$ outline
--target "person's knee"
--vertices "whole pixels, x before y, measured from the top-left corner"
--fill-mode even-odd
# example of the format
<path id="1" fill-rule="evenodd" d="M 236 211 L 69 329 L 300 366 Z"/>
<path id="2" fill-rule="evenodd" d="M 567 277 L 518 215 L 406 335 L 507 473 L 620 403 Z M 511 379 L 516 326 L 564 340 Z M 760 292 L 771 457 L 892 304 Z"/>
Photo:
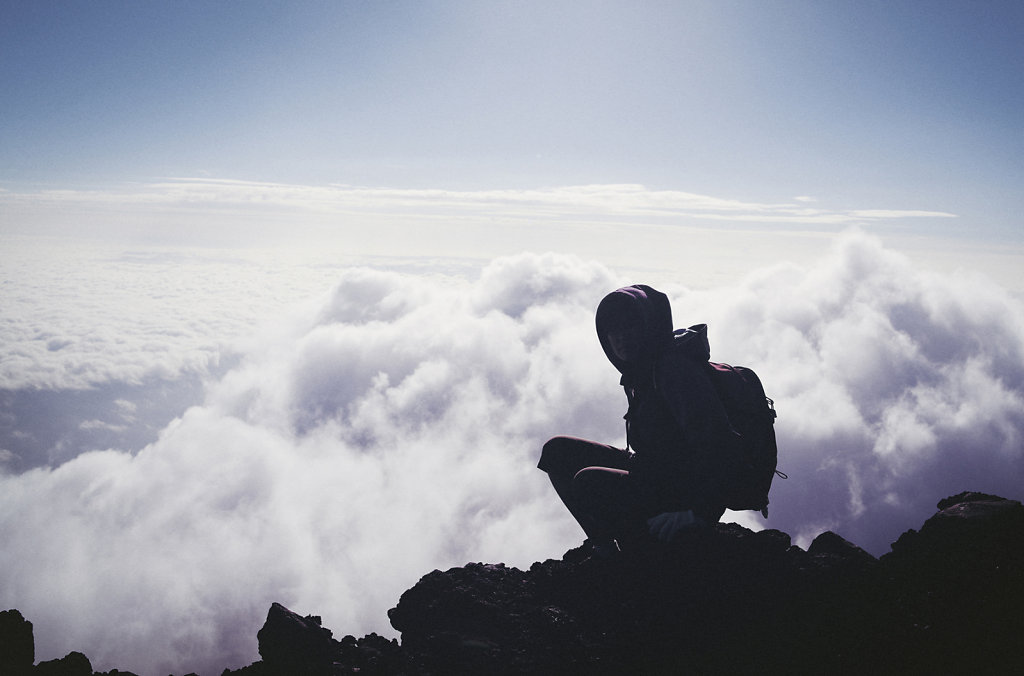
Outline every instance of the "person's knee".
<path id="1" fill-rule="evenodd" d="M 622 470 L 604 467 L 585 467 L 575 474 L 572 481 L 573 489 L 577 496 L 584 499 L 595 499 L 604 500 L 613 498 L 619 491 L 629 473 Z"/>
<path id="2" fill-rule="evenodd" d="M 543 445 L 538 465 L 541 470 L 549 473 L 560 465 L 560 461 L 564 456 L 568 438 L 564 436 L 557 436 L 550 439 Z"/>
<path id="3" fill-rule="evenodd" d="M 583 498 L 594 495 L 598 490 L 601 483 L 600 473 L 597 468 L 587 467 L 576 472 L 572 479 L 572 486 L 574 494 L 578 497 Z"/>
<path id="4" fill-rule="evenodd" d="M 556 454 L 562 452 L 563 449 L 570 445 L 573 440 L 573 438 L 566 436 L 555 436 L 547 441 L 542 448 L 542 454 L 552 453 Z"/>

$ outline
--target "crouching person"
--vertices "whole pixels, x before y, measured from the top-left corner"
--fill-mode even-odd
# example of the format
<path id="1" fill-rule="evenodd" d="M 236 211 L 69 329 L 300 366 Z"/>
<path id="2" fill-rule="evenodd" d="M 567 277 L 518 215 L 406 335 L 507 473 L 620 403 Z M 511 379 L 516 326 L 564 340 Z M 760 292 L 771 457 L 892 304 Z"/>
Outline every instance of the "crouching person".
<path id="1" fill-rule="evenodd" d="M 682 530 L 718 522 L 725 510 L 727 481 L 740 441 L 704 368 L 710 355 L 705 331 L 686 337 L 684 349 L 671 348 L 674 342 L 672 316 L 668 296 L 646 285 L 634 285 L 610 293 L 600 302 L 596 315 L 597 334 L 606 355 L 619 372 L 627 398 L 626 449 L 568 436 L 556 436 L 544 445 L 538 467 L 548 475 L 558 495 L 580 525 L 597 555 L 605 555 L 651 536 L 667 542 Z"/>

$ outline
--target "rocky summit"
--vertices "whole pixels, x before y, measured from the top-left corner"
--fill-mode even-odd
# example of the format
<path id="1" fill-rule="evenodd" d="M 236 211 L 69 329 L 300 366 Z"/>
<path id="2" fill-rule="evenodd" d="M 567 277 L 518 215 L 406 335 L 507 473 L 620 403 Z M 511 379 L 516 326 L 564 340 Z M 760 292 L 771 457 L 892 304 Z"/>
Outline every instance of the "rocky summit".
<path id="1" fill-rule="evenodd" d="M 403 594 L 388 616 L 401 635 L 401 642 L 377 636 L 335 638 L 316 616 L 301 616 L 275 603 L 258 633 L 260 661 L 224 675 L 251 676 L 361 674 L 782 674 L 865 673 L 879 674 L 1024 673 L 1024 658 L 1017 645 L 1024 626 L 1024 508 L 1019 501 L 978 493 L 963 493 L 938 502 L 938 511 L 917 530 L 906 531 L 879 560 L 831 531 L 818 536 L 806 551 L 791 544 L 789 535 L 776 530 L 754 532 L 731 523 L 686 533 L 670 544 L 646 543 L 607 558 L 596 557 L 586 546 L 568 551 L 561 559 L 535 563 L 529 570 L 479 563 L 428 574 Z M 89 674 L 87 658 L 74 652 L 64 659 L 32 666 L 32 626 L 15 610 L 0 613 L 0 674 Z"/>

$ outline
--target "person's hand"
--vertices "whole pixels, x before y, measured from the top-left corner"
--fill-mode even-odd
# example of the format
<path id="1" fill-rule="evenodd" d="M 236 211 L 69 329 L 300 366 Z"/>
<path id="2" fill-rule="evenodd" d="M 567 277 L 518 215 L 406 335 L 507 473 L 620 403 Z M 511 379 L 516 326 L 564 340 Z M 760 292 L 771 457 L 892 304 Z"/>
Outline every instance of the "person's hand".
<path id="1" fill-rule="evenodd" d="M 661 542 L 669 542 L 677 536 L 681 531 L 706 524 L 705 520 L 695 516 L 691 510 L 676 512 L 666 512 L 648 519 L 649 532 Z"/>

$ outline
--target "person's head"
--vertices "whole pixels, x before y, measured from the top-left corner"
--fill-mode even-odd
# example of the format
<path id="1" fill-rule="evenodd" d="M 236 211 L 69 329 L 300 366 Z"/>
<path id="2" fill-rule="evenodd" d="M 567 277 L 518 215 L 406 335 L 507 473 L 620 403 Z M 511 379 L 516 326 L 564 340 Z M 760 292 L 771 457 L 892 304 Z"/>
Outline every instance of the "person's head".
<path id="1" fill-rule="evenodd" d="M 654 358 L 666 343 L 671 341 L 672 329 L 671 309 L 667 297 L 659 291 L 644 285 L 635 285 L 619 289 L 607 295 L 598 306 L 596 320 L 597 330 L 601 344 L 607 356 L 620 372 L 630 371 Z"/>

